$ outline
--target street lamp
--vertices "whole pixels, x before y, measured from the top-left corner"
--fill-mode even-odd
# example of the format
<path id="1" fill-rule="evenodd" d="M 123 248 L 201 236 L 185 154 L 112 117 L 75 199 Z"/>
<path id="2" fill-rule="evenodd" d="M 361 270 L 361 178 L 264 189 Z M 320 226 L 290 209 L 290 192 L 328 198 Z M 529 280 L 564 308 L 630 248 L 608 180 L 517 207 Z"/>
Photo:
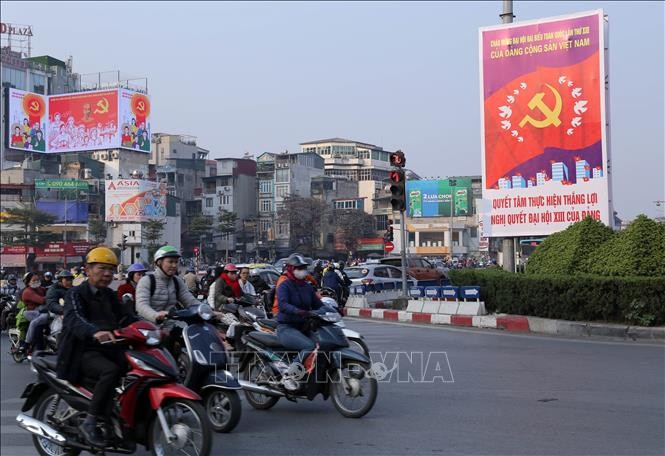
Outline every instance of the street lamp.
<path id="1" fill-rule="evenodd" d="M 449 223 L 450 251 L 451 256 L 450 260 L 452 261 L 454 252 L 453 241 L 453 221 L 454 195 L 455 191 L 454 189 L 456 185 L 456 179 L 450 178 L 448 181 L 451 193 L 450 206 L 450 225 Z"/>

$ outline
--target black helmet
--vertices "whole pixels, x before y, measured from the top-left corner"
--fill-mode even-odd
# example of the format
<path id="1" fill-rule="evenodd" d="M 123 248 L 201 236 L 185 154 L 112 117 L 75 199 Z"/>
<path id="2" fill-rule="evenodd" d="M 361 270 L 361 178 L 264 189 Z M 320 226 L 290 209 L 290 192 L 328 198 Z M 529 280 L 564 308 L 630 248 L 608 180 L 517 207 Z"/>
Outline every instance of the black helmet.
<path id="1" fill-rule="evenodd" d="M 68 270 L 61 270 L 57 275 L 57 279 L 70 278 L 74 279 L 74 275 Z"/>
<path id="2" fill-rule="evenodd" d="M 300 254 L 294 253 L 289 256 L 286 261 L 286 264 L 291 266 L 298 267 L 307 266 L 308 264 Z"/>

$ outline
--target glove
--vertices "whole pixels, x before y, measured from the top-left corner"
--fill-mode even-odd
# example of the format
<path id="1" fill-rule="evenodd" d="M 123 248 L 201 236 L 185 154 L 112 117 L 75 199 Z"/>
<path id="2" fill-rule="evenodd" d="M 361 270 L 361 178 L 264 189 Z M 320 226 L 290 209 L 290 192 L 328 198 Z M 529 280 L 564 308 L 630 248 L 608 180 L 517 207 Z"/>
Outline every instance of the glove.
<path id="1" fill-rule="evenodd" d="M 309 312 L 308 310 L 300 309 L 297 311 L 297 315 L 301 317 L 305 317 L 309 316 Z"/>
<path id="2" fill-rule="evenodd" d="M 311 317 L 318 317 L 319 315 L 318 311 L 312 310 L 313 311 L 308 311 L 308 316 Z"/>

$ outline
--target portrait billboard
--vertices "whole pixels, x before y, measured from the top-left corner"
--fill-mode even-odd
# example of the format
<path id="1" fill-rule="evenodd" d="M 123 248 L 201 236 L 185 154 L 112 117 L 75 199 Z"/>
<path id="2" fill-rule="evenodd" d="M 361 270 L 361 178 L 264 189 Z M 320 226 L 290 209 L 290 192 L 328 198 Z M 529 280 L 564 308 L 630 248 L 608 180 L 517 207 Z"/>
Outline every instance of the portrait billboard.
<path id="1" fill-rule="evenodd" d="M 484 218 L 484 231 L 487 236 L 503 236 L 544 235 L 562 230 L 571 224 L 588 216 L 611 226 L 613 220 L 609 199 L 608 153 L 605 124 L 605 97 L 604 18 L 602 10 L 566 16 L 481 28 L 479 32 L 482 126 L 481 131 L 483 187 L 483 199 L 488 202 L 489 209 Z"/>
<path id="2" fill-rule="evenodd" d="M 47 122 L 47 97 L 38 94 L 10 88 L 8 92 L 8 137 L 8 148 L 40 152 L 46 152 L 46 141 L 45 134 Z"/>
<path id="3" fill-rule="evenodd" d="M 125 89 L 117 89 L 74 93 L 46 96 L 18 90 L 9 89 L 9 98 L 8 146 L 13 149 L 29 150 L 39 152 L 56 153 L 125 148 L 149 153 L 151 132 L 150 121 L 150 101 L 147 95 Z"/>
<path id="4" fill-rule="evenodd" d="M 151 181 L 136 179 L 105 180 L 105 204 L 106 210 L 105 221 L 130 222 L 142 222 L 156 218 L 165 218 L 167 213 L 166 196 L 166 184 Z"/>
<path id="5" fill-rule="evenodd" d="M 471 178 L 454 178 L 455 185 L 451 187 L 449 179 L 433 180 L 407 180 L 406 186 L 407 206 L 407 215 L 412 218 L 425 217 L 449 217 L 451 213 L 451 202 L 453 202 L 454 216 L 464 216 L 471 215 L 472 208 L 471 199 L 472 194 L 471 187 Z"/>

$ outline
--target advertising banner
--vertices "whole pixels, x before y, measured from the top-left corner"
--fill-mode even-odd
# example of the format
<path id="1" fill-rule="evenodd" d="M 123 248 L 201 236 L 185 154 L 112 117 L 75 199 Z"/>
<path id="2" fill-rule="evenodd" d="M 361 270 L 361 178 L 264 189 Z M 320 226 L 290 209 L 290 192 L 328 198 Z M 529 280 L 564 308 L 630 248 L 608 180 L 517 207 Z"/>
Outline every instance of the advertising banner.
<path id="1" fill-rule="evenodd" d="M 125 89 L 118 89 L 84 92 L 47 96 L 11 89 L 9 93 L 9 116 L 8 143 L 10 148 L 50 153 L 70 152 L 125 148 L 149 153 L 151 132 L 149 119 L 150 113 L 150 101 L 147 95 Z"/>
<path id="2" fill-rule="evenodd" d="M 48 257 L 68 255 L 69 256 L 84 256 L 91 247 L 90 243 L 86 241 L 73 241 L 71 242 L 51 242 L 37 247 L 21 245 L 7 246 L 0 248 L 0 254 L 5 255 L 15 254 L 24 255 L 27 253 L 33 253 L 38 256 L 44 256 Z"/>
<path id="3" fill-rule="evenodd" d="M 166 184 L 150 181 L 135 179 L 121 179 L 117 180 L 105 180 L 106 221 L 131 222 L 143 222 L 155 218 L 161 218 L 166 217 Z"/>
<path id="4" fill-rule="evenodd" d="M 8 143 L 10 148 L 41 152 L 46 152 L 46 141 L 45 134 L 47 122 L 47 98 L 41 95 L 11 88 L 8 93 L 9 103 L 8 117 L 9 115 L 8 130 L 9 139 Z"/>
<path id="5" fill-rule="evenodd" d="M 35 179 L 35 189 L 65 189 L 69 190 L 70 189 L 83 190 L 88 191 L 88 182 L 80 180 L 54 179 Z"/>
<path id="6" fill-rule="evenodd" d="M 407 180 L 406 187 L 407 203 L 408 201 L 407 215 L 412 218 L 425 217 L 450 217 L 451 213 L 451 201 L 453 201 L 454 209 L 454 216 L 462 216 L 471 215 L 471 198 L 472 194 L 471 187 L 471 179 L 467 178 L 455 178 L 455 186 L 451 187 L 448 179 L 434 180 Z"/>
<path id="7" fill-rule="evenodd" d="M 604 20 L 602 10 L 559 17 L 483 28 L 479 30 L 481 97 L 483 126 L 481 130 L 483 187 L 483 199 L 489 202 L 489 211 L 486 215 L 484 228 L 485 236 L 505 236 L 544 235 L 559 231 L 589 215 L 611 226 L 613 219 L 609 201 L 608 155 L 605 124 L 605 97 Z"/>

